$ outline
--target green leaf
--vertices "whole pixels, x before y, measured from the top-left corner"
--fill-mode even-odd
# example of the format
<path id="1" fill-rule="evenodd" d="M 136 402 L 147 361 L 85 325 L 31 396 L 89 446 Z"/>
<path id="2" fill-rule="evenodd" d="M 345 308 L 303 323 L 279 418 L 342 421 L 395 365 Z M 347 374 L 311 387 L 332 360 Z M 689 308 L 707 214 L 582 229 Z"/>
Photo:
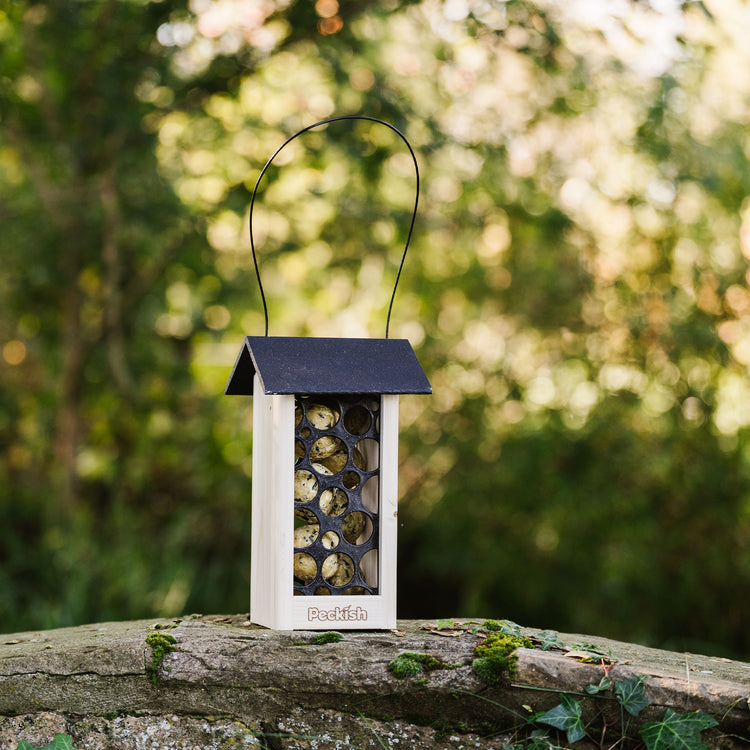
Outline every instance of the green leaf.
<path id="1" fill-rule="evenodd" d="M 24 740 L 20 740 L 17 746 L 17 750 L 73 750 L 72 741 L 71 737 L 66 734 L 57 734 L 51 743 L 42 747 L 38 747 Z"/>
<path id="2" fill-rule="evenodd" d="M 537 637 L 540 642 L 540 646 L 542 650 L 549 650 L 553 648 L 557 648 L 564 649 L 565 647 L 559 637 L 558 633 L 551 631 L 541 631 Z"/>
<path id="3" fill-rule="evenodd" d="M 595 656 L 599 657 L 608 658 L 609 655 L 604 653 L 602 649 L 594 644 L 586 643 L 575 644 L 572 648 L 572 650 L 581 651 L 585 651 Z"/>
<path id="4" fill-rule="evenodd" d="M 701 742 L 700 733 L 704 730 L 717 725 L 717 721 L 710 716 L 700 711 L 687 714 L 678 714 L 668 708 L 662 721 L 646 723 L 640 731 L 648 750 L 701 750 L 708 747 Z"/>
<path id="5" fill-rule="evenodd" d="M 541 738 L 536 740 L 536 738 L 529 741 L 524 750 L 549 750 L 554 746 L 550 740 Z"/>
<path id="6" fill-rule="evenodd" d="M 561 695 L 561 704 L 542 715 L 537 721 L 554 727 L 566 731 L 568 743 L 573 743 L 581 739 L 587 734 L 581 717 L 582 710 L 579 702 L 567 695 Z"/>
<path id="7" fill-rule="evenodd" d="M 645 684 L 647 679 L 647 675 L 639 675 L 624 681 L 615 682 L 614 691 L 617 699 L 628 713 L 634 716 L 636 716 L 650 703 L 645 694 Z"/>
<path id="8" fill-rule="evenodd" d="M 604 675 L 597 686 L 592 684 L 585 687 L 585 692 L 590 695 L 596 695 L 607 690 L 612 686 L 612 682 L 610 678 Z"/>
<path id="9" fill-rule="evenodd" d="M 521 626 L 516 623 L 512 621 L 506 620 L 501 620 L 499 624 L 500 624 L 500 633 L 508 635 L 521 636 L 522 634 Z"/>

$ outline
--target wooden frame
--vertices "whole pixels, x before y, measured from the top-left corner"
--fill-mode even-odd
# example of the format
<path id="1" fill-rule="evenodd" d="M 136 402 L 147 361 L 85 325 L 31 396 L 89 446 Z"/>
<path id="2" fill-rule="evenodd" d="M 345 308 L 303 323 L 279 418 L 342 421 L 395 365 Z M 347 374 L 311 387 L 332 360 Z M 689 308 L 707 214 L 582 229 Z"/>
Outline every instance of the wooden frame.
<path id="1" fill-rule="evenodd" d="M 256 372 L 254 379 L 252 512 L 251 621 L 270 628 L 282 630 L 305 629 L 339 630 L 344 629 L 392 629 L 396 627 L 396 586 L 398 483 L 398 421 L 399 395 L 381 394 L 378 497 L 379 539 L 376 571 L 368 570 L 369 575 L 375 573 L 379 593 L 375 595 L 347 596 L 293 596 L 294 511 L 294 395 L 266 395 Z"/>

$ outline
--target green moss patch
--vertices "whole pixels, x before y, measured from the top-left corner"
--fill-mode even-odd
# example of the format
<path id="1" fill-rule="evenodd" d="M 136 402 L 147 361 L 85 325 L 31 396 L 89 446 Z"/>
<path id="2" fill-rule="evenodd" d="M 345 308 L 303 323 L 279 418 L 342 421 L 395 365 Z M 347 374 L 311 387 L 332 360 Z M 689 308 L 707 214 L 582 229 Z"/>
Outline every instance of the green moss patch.
<path id="1" fill-rule="evenodd" d="M 341 633 L 333 631 L 326 631 L 328 632 L 321 633 L 315 636 L 312 642 L 316 645 L 322 645 L 326 644 L 339 642 L 343 640 L 343 637 Z"/>
<path id="2" fill-rule="evenodd" d="M 512 677 L 515 673 L 516 656 L 514 652 L 520 647 L 533 648 L 533 643 L 528 637 L 502 634 L 497 632 L 490 632 L 484 640 L 475 646 L 473 651 L 474 659 L 472 663 L 472 667 L 479 677 L 486 682 L 492 684 L 499 682 L 504 672 Z"/>
<path id="3" fill-rule="evenodd" d="M 162 660 L 167 654 L 176 650 L 175 645 L 176 641 L 175 637 L 169 634 L 158 632 L 151 632 L 146 637 L 146 644 L 152 648 L 152 664 L 147 668 L 147 672 L 151 680 L 154 684 L 158 684 L 158 669 Z"/>
<path id="4" fill-rule="evenodd" d="M 440 669 L 452 669 L 460 665 L 450 665 L 431 655 L 408 652 L 404 652 L 391 661 L 388 666 L 389 671 L 397 677 L 401 679 L 408 677 L 414 677 L 425 672 L 429 672 Z"/>
<path id="5" fill-rule="evenodd" d="M 502 625 L 497 621 L 492 619 L 488 619 L 482 624 L 482 628 L 486 630 L 493 631 L 499 631 L 502 629 Z"/>

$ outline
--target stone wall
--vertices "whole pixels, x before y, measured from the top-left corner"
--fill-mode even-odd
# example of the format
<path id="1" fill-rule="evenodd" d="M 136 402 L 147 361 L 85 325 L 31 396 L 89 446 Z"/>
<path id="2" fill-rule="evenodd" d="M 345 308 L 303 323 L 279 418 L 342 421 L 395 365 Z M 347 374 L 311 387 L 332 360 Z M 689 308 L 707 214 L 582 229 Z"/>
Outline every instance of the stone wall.
<path id="1" fill-rule="evenodd" d="M 667 708 L 679 713 L 701 710 L 715 717 L 720 724 L 701 735 L 704 741 L 724 747 L 750 747 L 750 665 L 717 658 L 667 652 L 587 636 L 552 634 L 523 628 L 526 644 L 514 650 L 499 677 L 478 668 L 476 647 L 490 634 L 483 620 L 440 622 L 402 621 L 396 631 L 344 631 L 330 643 L 318 633 L 272 631 L 251 626 L 244 616 L 108 623 L 42 632 L 0 636 L 0 750 L 15 750 L 20 739 L 42 747 L 60 733 L 71 735 L 75 750 L 118 750 L 128 748 L 228 748 L 255 747 L 282 750 L 301 748 L 502 748 L 504 742 L 521 741 L 524 719 L 557 706 L 565 692 L 575 695 L 593 732 L 608 715 L 615 727 L 622 713 L 610 690 L 587 698 L 586 687 L 600 684 L 605 675 L 615 682 L 645 674 L 648 706 L 629 722 L 629 730 L 663 717 Z"/>

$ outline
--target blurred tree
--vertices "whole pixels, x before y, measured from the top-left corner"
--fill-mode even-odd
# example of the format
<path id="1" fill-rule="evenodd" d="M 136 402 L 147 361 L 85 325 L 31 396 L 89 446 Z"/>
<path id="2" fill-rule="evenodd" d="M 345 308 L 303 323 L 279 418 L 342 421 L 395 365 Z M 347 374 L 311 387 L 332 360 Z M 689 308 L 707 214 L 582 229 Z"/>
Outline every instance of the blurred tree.
<path id="1" fill-rule="evenodd" d="M 249 408 L 220 395 L 241 336 L 263 330 L 246 233 L 249 195 L 261 166 L 290 133 L 327 116 L 360 112 L 385 119 L 404 130 L 420 156 L 424 184 L 417 230 L 397 298 L 391 334 L 412 340 L 435 387 L 432 399 L 402 398 L 401 616 L 505 616 L 525 623 L 748 656 L 748 605 L 735 593 L 750 581 L 750 407 L 750 225 L 747 126 L 750 83 L 740 76 L 750 54 L 744 42 L 750 14 L 741 2 L 609 3 L 462 0 L 358 3 L 225 0 L 156 3 L 112 0 L 105 2 L 15 2 L 0 14 L 0 201 L 6 270 L 1 282 L 0 501 L 0 629 L 246 606 L 250 433 Z M 377 124 L 345 122 L 308 133 L 279 157 L 262 184 L 253 221 L 274 334 L 379 336 L 414 197 L 412 165 L 397 137 Z"/>

